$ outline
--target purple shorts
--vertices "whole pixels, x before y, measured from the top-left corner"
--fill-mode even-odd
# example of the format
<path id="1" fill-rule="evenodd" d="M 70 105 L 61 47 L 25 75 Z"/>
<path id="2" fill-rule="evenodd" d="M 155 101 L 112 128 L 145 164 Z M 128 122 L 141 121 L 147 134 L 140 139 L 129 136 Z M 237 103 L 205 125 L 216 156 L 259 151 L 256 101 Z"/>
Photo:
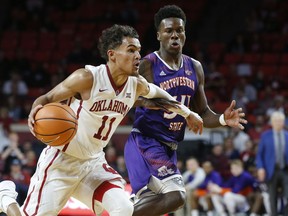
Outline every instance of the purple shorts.
<path id="1" fill-rule="evenodd" d="M 177 167 L 177 155 L 175 150 L 171 150 L 171 148 L 153 138 L 147 137 L 140 133 L 136 132 L 131 132 L 126 143 L 124 152 L 125 156 L 125 161 L 129 176 L 130 184 L 131 182 L 132 192 L 136 194 L 138 191 L 147 185 L 151 176 L 152 175 L 162 180 L 175 174 L 179 175 L 180 173 Z"/>

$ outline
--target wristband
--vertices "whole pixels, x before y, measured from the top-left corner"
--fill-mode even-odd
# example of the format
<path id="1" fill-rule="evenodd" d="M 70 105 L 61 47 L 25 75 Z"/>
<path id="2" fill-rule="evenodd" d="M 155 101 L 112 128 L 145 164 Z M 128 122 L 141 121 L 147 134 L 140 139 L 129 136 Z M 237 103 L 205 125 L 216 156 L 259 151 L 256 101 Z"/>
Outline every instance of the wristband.
<path id="1" fill-rule="evenodd" d="M 222 126 L 226 126 L 228 124 L 225 122 L 224 115 L 225 114 L 221 114 L 219 118 L 219 121 Z"/>
<path id="2" fill-rule="evenodd" d="M 157 91 L 154 84 L 150 83 L 148 83 L 149 87 L 149 93 L 146 95 L 142 97 L 144 97 L 150 99 L 150 98 L 154 98 L 154 96 L 155 96 Z"/>
<path id="3" fill-rule="evenodd" d="M 180 104 L 179 107 L 181 109 L 179 113 L 178 111 L 178 114 L 184 117 L 185 118 L 186 118 L 190 115 L 191 111 L 191 110 L 184 105 L 182 104 Z"/>

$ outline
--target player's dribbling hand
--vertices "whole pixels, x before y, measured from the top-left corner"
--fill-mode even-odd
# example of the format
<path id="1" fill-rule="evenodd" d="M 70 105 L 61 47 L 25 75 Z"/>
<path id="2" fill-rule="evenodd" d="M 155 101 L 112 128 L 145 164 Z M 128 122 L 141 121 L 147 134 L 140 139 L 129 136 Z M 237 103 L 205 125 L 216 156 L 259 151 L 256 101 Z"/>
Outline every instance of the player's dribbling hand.
<path id="1" fill-rule="evenodd" d="M 230 105 L 225 111 L 224 114 L 224 118 L 227 125 L 231 127 L 240 128 L 242 131 L 244 128 L 243 124 L 247 124 L 247 120 L 245 118 L 244 120 L 245 114 L 241 108 L 234 109 L 236 105 L 236 101 L 234 100 L 233 100 Z"/>
<path id="2" fill-rule="evenodd" d="M 196 134 L 200 133 L 199 134 L 201 135 L 203 131 L 203 120 L 197 113 L 193 112 L 192 111 L 186 119 L 187 125 L 189 129 L 190 130 L 191 130 Z"/>
<path id="3" fill-rule="evenodd" d="M 37 105 L 36 107 L 32 109 L 28 117 L 28 126 L 31 133 L 35 136 L 34 129 L 34 125 L 35 119 L 34 121 L 35 115 L 38 111 L 39 110 L 44 106 L 41 105 Z"/>

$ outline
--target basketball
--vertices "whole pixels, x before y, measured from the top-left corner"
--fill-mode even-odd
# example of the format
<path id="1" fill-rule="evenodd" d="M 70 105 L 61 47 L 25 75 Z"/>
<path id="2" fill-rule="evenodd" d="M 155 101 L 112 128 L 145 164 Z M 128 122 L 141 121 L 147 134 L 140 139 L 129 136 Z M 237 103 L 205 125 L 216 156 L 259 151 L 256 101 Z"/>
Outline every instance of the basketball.
<path id="1" fill-rule="evenodd" d="M 45 105 L 37 112 L 35 116 L 34 129 L 35 135 L 37 139 L 46 144 L 52 146 L 60 146 L 69 143 L 76 133 L 78 125 L 76 116 L 74 112 L 68 105 L 59 103 L 50 103 Z"/>

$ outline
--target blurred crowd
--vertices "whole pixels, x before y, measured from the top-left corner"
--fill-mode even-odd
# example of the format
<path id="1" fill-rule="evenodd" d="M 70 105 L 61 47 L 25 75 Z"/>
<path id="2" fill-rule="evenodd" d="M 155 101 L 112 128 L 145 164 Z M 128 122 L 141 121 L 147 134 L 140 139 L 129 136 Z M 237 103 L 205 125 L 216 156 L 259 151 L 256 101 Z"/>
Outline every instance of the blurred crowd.
<path id="1" fill-rule="evenodd" d="M 278 111 L 288 115 L 287 91 L 288 55 L 288 26 L 287 17 L 288 5 L 286 1 L 264 0 L 247 15 L 247 20 L 243 20 L 244 29 L 228 41 L 218 41 L 203 45 L 195 37 L 185 46 L 185 51 L 203 64 L 206 80 L 206 91 L 209 104 L 214 111 L 222 113 L 230 100 L 235 98 L 238 107 L 244 107 L 249 122 L 244 131 L 231 129 L 222 143 L 212 143 L 205 157 L 193 157 L 186 155 L 179 160 L 179 167 L 182 171 L 187 184 L 187 190 L 194 192 L 189 194 L 187 205 L 183 212 L 212 211 L 212 207 L 221 213 L 224 203 L 228 209 L 237 208 L 228 203 L 232 198 L 220 188 L 221 183 L 235 181 L 235 177 L 244 173 L 250 181 L 251 191 L 238 190 L 248 199 L 239 210 L 245 212 L 248 204 L 252 205 L 252 213 L 259 214 L 266 213 L 268 209 L 265 185 L 257 183 L 255 159 L 261 134 L 269 128 L 271 114 Z M 51 0 L 19 0 L 17 1 L 3 1 L 0 20 L 0 98 L 0 179 L 12 179 L 17 183 L 20 205 L 26 195 L 30 177 L 34 171 L 40 151 L 45 145 L 34 139 L 19 139 L 19 132 L 10 130 L 13 123 L 25 124 L 34 99 L 61 81 L 80 65 L 91 64 L 95 65 L 103 62 L 97 50 L 97 38 L 100 29 L 115 22 L 133 25 L 139 32 L 143 50 L 142 56 L 152 50 L 158 49 L 158 43 L 150 36 L 156 32 L 151 28 L 154 11 L 147 12 L 154 2 L 154 7 L 167 4 L 166 1 L 109 1 L 106 6 L 97 3 L 100 9 L 98 14 L 93 10 L 88 10 L 96 6 L 93 0 L 65 0 L 61 1 Z M 129 182 L 122 151 L 115 147 L 115 143 L 111 142 L 105 150 L 108 163 L 113 167 Z M 133 109 L 122 124 L 133 124 Z M 201 1 L 198 12 L 204 11 L 209 5 L 209 1 Z M 207 196 L 207 187 L 218 196 Z M 194 22 L 202 20 L 201 15 L 193 17 Z M 216 176 L 214 181 L 207 179 L 211 175 Z M 185 5 L 185 0 L 177 3 Z M 284 123 L 287 129 L 288 118 Z M 174 214 L 183 215 L 181 211 Z M 263 57 L 268 53 L 267 59 Z"/>

